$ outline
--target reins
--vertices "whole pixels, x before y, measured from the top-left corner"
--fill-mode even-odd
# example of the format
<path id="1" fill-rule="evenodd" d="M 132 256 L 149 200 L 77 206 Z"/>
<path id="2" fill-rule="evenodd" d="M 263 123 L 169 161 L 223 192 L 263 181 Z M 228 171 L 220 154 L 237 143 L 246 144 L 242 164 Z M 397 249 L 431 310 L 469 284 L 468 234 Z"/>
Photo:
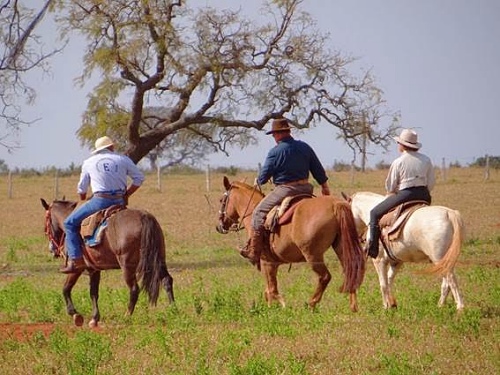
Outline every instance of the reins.
<path id="1" fill-rule="evenodd" d="M 244 220 L 252 214 L 249 210 L 250 205 L 253 197 L 257 189 L 255 187 L 252 189 L 252 193 L 245 208 L 242 215 L 237 222 L 232 224 L 228 229 L 228 231 L 232 231 L 239 232 L 245 228 L 243 224 Z M 226 208 L 227 210 L 227 203 L 229 200 L 229 196 L 232 188 L 234 187 L 232 183 L 228 190 L 224 193 L 224 197 L 221 205 L 221 209 L 219 210 L 220 220 L 227 217 Z M 233 221 L 230 217 L 229 220 Z"/>
<path id="2" fill-rule="evenodd" d="M 55 239 L 52 228 L 52 223 L 51 214 L 50 210 L 46 210 L 45 219 L 45 233 L 49 239 L 50 243 L 56 246 L 55 249 L 51 249 L 56 257 L 60 257 L 62 253 L 62 250 L 61 250 L 64 246 L 65 239 L 65 235 L 64 230 L 59 242 Z"/>

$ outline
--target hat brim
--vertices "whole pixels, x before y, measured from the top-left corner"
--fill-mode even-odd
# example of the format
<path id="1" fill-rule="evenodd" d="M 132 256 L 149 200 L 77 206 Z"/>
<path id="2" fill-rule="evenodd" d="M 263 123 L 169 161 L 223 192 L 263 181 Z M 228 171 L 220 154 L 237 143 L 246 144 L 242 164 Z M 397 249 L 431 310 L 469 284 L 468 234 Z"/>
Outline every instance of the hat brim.
<path id="1" fill-rule="evenodd" d="M 98 153 L 98 152 L 108 148 L 114 145 L 112 144 L 108 144 L 110 145 L 105 145 L 98 148 L 97 148 L 90 153 L 93 154 Z"/>
<path id="2" fill-rule="evenodd" d="M 401 138 L 397 137 L 398 136 L 392 138 L 398 143 L 410 148 L 415 149 L 420 149 L 422 145 L 418 142 L 414 143 L 410 143 L 400 139 Z"/>
<path id="3" fill-rule="evenodd" d="M 285 128 L 283 128 L 275 130 L 270 130 L 265 133 L 267 135 L 269 135 L 275 133 L 287 131 L 291 130 L 291 128 L 289 127 Z"/>

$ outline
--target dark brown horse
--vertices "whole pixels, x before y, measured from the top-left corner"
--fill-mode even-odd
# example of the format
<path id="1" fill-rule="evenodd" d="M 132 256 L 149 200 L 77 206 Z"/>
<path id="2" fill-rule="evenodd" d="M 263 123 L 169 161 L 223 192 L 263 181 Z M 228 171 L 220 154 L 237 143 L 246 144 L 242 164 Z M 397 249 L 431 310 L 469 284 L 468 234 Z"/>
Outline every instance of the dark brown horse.
<path id="1" fill-rule="evenodd" d="M 325 290 L 331 279 L 331 275 L 324 261 L 324 254 L 329 247 L 333 248 L 339 259 L 343 269 L 344 279 L 341 291 L 350 293 L 350 307 L 353 312 L 358 310 L 356 293 L 364 278 L 366 257 L 361 247 L 349 204 L 341 199 L 330 196 L 321 196 L 302 200 L 298 204 L 291 221 L 278 227 L 277 231 L 271 235 L 271 251 L 267 250 L 262 253 L 260 265 L 261 270 L 267 281 L 265 296 L 269 306 L 274 299 L 284 305 L 284 301 L 278 290 L 277 277 L 278 267 L 283 264 L 302 262 L 308 262 L 318 277 L 316 289 L 309 302 L 309 306 L 313 307 L 320 301 Z M 245 229 L 249 237 L 251 233 L 251 217 L 254 209 L 264 196 L 259 190 L 242 182 L 229 182 L 228 178 L 224 176 L 223 181 L 225 192 L 222 198 L 217 231 L 224 234 L 231 230 Z"/>
<path id="2" fill-rule="evenodd" d="M 127 315 L 132 315 L 141 290 L 146 291 L 150 305 L 156 305 L 161 284 L 166 290 L 170 303 L 174 303 L 173 286 L 173 279 L 167 269 L 165 258 L 165 246 L 163 232 L 156 218 L 146 211 L 128 208 L 119 211 L 108 218 L 108 223 L 101 242 L 94 247 L 86 247 L 84 251 L 84 258 L 88 267 L 87 271 L 90 278 L 90 294 L 93 307 L 91 320 L 88 326 L 96 327 L 100 319 L 98 304 L 100 277 L 100 272 L 104 270 L 117 269 L 122 269 L 124 278 L 129 290 L 129 299 Z M 58 200 L 54 201 L 49 205 L 44 199 L 40 199 L 46 211 L 45 232 L 49 239 L 49 245 L 55 257 L 67 258 L 64 248 L 65 235 L 63 221 L 76 208 L 77 202 Z M 67 275 L 63 290 L 63 294 L 66 304 L 67 313 L 72 316 L 76 325 L 81 326 L 83 322 L 83 318 L 74 307 L 71 296 L 72 289 L 83 272 Z M 142 280 L 141 287 L 137 284 Z"/>

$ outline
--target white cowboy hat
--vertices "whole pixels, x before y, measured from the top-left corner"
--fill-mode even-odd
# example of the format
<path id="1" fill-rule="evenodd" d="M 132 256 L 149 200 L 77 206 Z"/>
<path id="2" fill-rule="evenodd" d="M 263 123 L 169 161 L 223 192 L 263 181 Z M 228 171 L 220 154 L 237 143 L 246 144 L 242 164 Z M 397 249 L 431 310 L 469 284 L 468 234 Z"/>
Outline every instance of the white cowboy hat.
<path id="1" fill-rule="evenodd" d="M 92 152 L 92 154 L 94 154 L 102 150 L 114 145 L 114 143 L 112 139 L 106 136 L 102 136 L 104 137 L 98 138 L 95 142 L 95 148 Z"/>
<path id="2" fill-rule="evenodd" d="M 418 142 L 418 136 L 416 132 L 410 129 L 403 129 L 401 132 L 399 137 L 397 136 L 393 138 L 396 142 L 403 145 L 413 149 L 420 149 L 421 145 L 422 144 Z"/>

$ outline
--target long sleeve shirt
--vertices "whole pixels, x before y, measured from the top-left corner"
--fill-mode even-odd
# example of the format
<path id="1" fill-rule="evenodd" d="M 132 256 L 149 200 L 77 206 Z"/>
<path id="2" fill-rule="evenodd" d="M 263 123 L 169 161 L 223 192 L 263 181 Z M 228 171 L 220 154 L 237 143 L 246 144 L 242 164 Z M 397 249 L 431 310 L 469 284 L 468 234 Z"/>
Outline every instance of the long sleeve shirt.
<path id="1" fill-rule="evenodd" d="M 79 182 L 77 186 L 77 194 L 86 194 L 89 184 L 93 193 L 101 192 L 102 193 L 125 193 L 127 189 L 127 180 L 129 176 L 132 181 L 132 185 L 141 186 L 144 180 L 144 175 L 134 163 L 127 156 L 116 153 L 109 150 L 104 150 L 86 159 L 83 163 Z"/>
<path id="2" fill-rule="evenodd" d="M 430 190 L 432 190 L 435 184 L 435 175 L 434 168 L 430 159 L 425 155 L 416 151 L 404 151 L 398 158 L 394 160 L 390 167 L 385 183 L 387 193 L 394 193 L 407 188 L 425 186 Z"/>
<path id="3" fill-rule="evenodd" d="M 278 144 L 269 151 L 259 175 L 258 179 L 258 183 L 262 185 L 271 179 L 275 185 L 306 179 L 309 177 L 309 172 L 311 172 L 312 176 L 320 185 L 326 182 L 328 178 L 324 169 L 313 149 L 305 142 L 297 140 L 290 136 L 281 140 Z"/>

